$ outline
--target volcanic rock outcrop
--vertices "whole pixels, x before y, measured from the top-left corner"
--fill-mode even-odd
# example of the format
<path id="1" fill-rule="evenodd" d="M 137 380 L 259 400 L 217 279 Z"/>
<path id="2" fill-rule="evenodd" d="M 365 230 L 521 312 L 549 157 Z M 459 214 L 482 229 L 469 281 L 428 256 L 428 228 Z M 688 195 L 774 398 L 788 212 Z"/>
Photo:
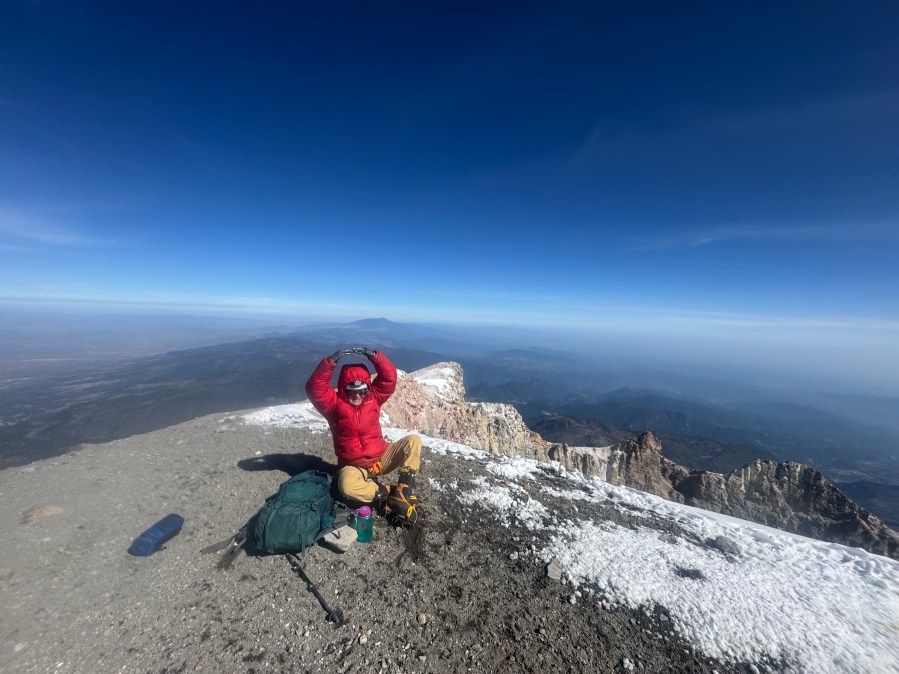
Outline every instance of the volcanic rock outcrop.
<path id="1" fill-rule="evenodd" d="M 860 548 L 899 560 L 899 536 L 875 516 L 847 497 L 813 467 L 793 462 L 780 463 L 766 460 L 756 460 L 726 475 L 690 469 L 663 457 L 661 441 L 648 431 L 637 437 L 614 446 L 604 448 L 553 446 L 547 452 L 550 459 L 589 475 L 595 475 L 610 483 L 624 485 L 692 506 L 760 523 L 793 533 Z"/>
<path id="2" fill-rule="evenodd" d="M 442 362 L 411 373 L 400 373 L 396 393 L 382 410 L 389 425 L 412 429 L 504 456 L 518 455 L 543 461 L 552 460 L 586 475 L 594 475 L 611 484 L 627 486 L 685 504 L 753 521 L 797 534 L 844 544 L 899 559 L 899 536 L 875 516 L 848 498 L 818 471 L 803 464 L 757 460 L 726 475 L 684 467 L 662 456 L 662 442 L 650 432 L 609 447 L 578 447 L 551 444 L 525 425 L 519 413 L 510 405 L 498 403 L 472 403 L 466 402 L 462 368 L 457 363 Z"/>
<path id="3" fill-rule="evenodd" d="M 424 433 L 464 444 L 499 455 L 519 455 L 546 460 L 546 452 L 550 444 L 528 428 L 515 408 L 510 405 L 499 403 L 466 403 L 462 367 L 455 362 L 441 362 L 411 373 L 400 372 L 396 392 L 382 410 L 390 425 L 419 430 Z"/>
<path id="4" fill-rule="evenodd" d="M 675 489 L 682 495 L 686 504 L 738 517 L 814 538 L 839 542 L 899 560 L 899 537 L 878 518 L 851 500 L 832 484 L 816 469 L 799 463 L 756 460 L 726 475 L 689 469 L 677 464 L 668 476 Z"/>
<path id="5" fill-rule="evenodd" d="M 568 468 L 578 470 L 586 475 L 594 475 L 611 484 L 627 486 L 661 496 L 671 501 L 684 502 L 683 498 L 673 487 L 671 482 L 666 477 L 674 464 L 661 455 L 661 442 L 652 433 L 646 432 L 637 437 L 609 447 L 571 447 L 565 444 L 553 445 L 547 450 L 547 455 L 550 460 L 557 461 Z"/>

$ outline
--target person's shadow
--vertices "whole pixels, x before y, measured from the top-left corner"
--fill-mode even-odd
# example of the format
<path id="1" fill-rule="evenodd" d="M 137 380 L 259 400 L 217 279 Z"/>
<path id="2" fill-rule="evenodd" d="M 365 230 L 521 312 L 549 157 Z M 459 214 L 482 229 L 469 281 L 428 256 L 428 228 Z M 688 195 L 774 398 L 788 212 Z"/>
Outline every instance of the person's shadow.
<path id="1" fill-rule="evenodd" d="M 306 470 L 319 470 L 334 476 L 338 465 L 324 461 L 321 457 L 302 453 L 290 454 L 277 453 L 254 457 L 238 461 L 238 467 L 246 471 L 268 471 L 281 470 L 291 477 Z"/>

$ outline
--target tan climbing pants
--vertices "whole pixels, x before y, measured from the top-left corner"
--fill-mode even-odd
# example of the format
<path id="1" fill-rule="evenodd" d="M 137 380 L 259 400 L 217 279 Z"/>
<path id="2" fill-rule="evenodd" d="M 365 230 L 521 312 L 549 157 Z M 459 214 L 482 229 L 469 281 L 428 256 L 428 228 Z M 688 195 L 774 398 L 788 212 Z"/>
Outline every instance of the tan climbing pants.
<path id="1" fill-rule="evenodd" d="M 379 475 L 388 474 L 397 469 L 406 469 L 418 472 L 420 466 L 421 438 L 417 435 L 411 434 L 389 445 L 380 459 L 381 469 Z M 374 498 L 378 490 L 378 484 L 374 480 L 367 469 L 354 466 L 343 466 L 337 474 L 337 484 L 340 495 L 344 498 L 369 504 Z"/>

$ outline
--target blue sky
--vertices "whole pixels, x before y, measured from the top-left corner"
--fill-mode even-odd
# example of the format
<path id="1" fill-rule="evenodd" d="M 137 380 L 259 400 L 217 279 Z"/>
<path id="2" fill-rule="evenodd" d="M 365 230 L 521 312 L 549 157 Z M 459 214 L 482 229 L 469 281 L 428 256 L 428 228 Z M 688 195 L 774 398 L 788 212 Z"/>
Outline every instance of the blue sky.
<path id="1" fill-rule="evenodd" d="M 188 3 L 13 2 L 0 7 L 0 298 L 29 302 L 63 301 L 285 315 L 517 324 L 617 336 L 649 349 L 661 342 L 721 360 L 803 361 L 809 371 L 830 367 L 888 386 L 899 381 L 899 110 L 899 8 L 893 3 L 305 3 Z"/>

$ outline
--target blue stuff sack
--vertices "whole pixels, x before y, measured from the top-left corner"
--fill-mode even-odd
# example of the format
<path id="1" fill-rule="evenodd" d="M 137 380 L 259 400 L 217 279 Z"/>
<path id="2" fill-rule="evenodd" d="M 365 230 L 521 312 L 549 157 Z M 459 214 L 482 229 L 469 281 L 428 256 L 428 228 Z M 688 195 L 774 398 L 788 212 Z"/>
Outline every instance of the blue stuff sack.
<path id="1" fill-rule="evenodd" d="M 137 556 L 149 556 L 157 550 L 167 541 L 179 533 L 184 523 L 184 518 L 179 515 L 173 513 L 168 515 L 145 531 L 133 541 L 128 550 L 130 554 Z"/>

